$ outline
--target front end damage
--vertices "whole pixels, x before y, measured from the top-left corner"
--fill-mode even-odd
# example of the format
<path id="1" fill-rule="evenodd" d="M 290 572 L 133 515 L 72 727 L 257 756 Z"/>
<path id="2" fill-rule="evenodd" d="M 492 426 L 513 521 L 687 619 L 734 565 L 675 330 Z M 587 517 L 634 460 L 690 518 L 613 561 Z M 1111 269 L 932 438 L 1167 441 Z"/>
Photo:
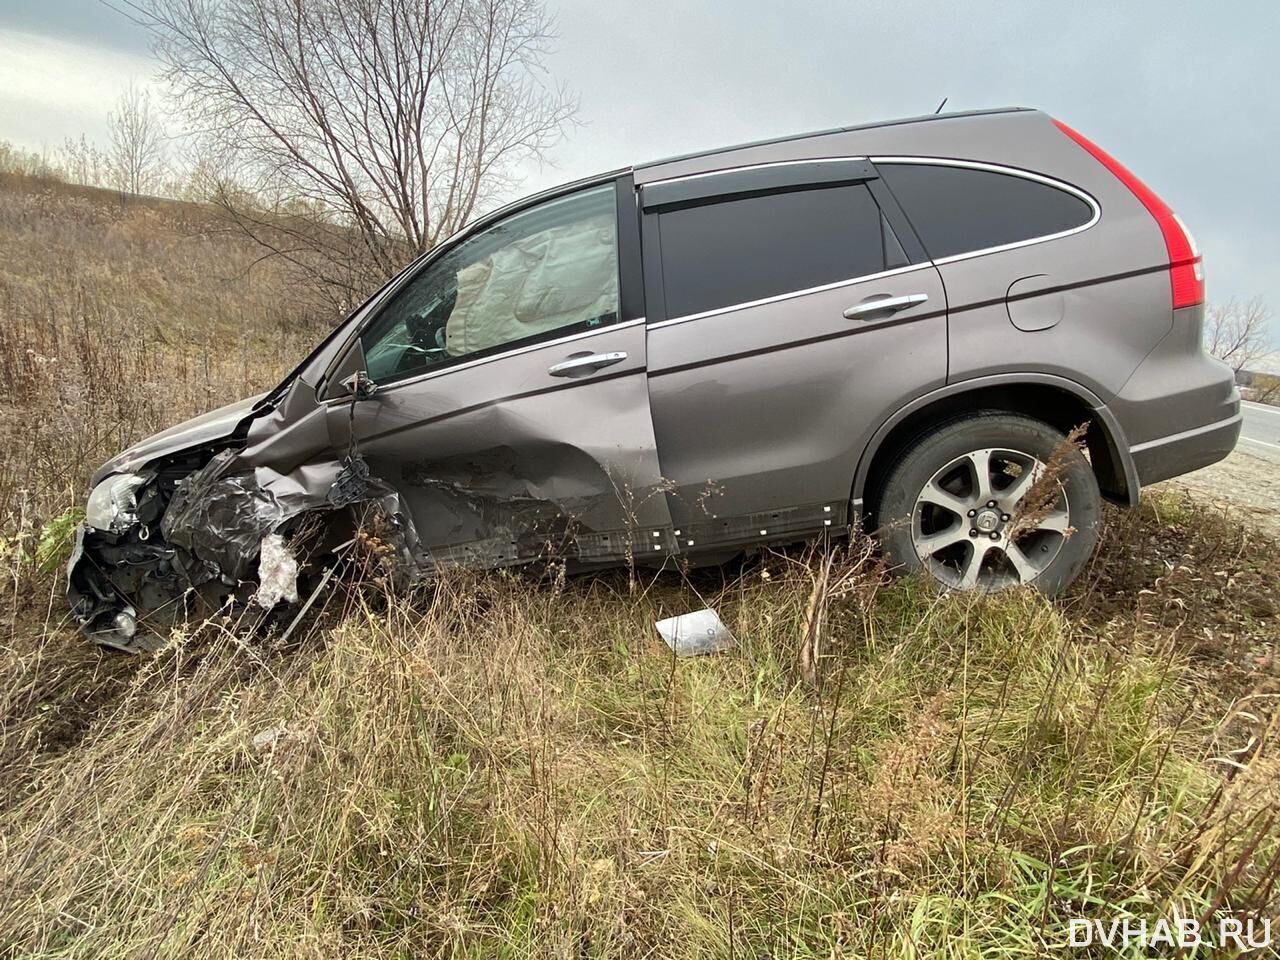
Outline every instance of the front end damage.
<path id="1" fill-rule="evenodd" d="M 298 558 L 292 545 L 309 531 L 315 535 L 307 545 L 312 556 L 324 556 L 371 511 L 383 518 L 378 535 L 388 545 L 396 573 L 407 579 L 417 578 L 417 536 L 395 490 L 374 477 L 359 456 L 306 463 L 287 473 L 246 462 L 239 448 L 190 452 L 102 480 L 94 490 L 67 569 L 68 597 L 74 616 L 91 639 L 104 646 L 136 653 L 155 649 L 163 639 L 154 627 L 194 612 L 212 612 L 232 602 L 256 602 L 265 609 L 297 599 Z M 307 518 L 319 516 L 325 520 L 308 528 Z"/>

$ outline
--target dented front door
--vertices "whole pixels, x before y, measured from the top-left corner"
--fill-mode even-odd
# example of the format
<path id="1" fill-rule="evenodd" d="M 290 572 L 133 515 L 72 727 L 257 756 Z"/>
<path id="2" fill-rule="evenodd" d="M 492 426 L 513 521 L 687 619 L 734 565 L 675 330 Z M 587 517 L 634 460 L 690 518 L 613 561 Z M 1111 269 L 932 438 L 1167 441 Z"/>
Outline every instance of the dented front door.
<path id="1" fill-rule="evenodd" d="M 375 475 L 397 488 L 411 517 L 428 565 L 455 563 L 491 567 L 546 557 L 605 563 L 674 550 L 670 517 L 662 486 L 648 400 L 645 325 L 625 275 L 618 280 L 618 260 L 629 258 L 636 243 L 633 192 L 629 181 L 590 188 L 530 208 L 479 232 L 424 268 L 361 336 L 368 372 L 378 389 L 368 400 L 333 399 L 327 412 L 331 441 L 340 449 L 354 434 L 356 451 Z"/>

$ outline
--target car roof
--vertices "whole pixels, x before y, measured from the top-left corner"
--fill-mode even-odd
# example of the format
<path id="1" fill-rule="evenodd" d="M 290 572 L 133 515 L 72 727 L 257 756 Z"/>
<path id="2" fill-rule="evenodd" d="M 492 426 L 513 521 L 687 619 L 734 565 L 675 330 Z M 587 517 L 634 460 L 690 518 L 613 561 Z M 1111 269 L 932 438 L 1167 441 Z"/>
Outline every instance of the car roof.
<path id="1" fill-rule="evenodd" d="M 1015 106 L 963 111 L 954 111 L 857 124 L 764 139 L 660 158 L 635 165 L 633 169 L 639 171 L 681 161 L 711 157 L 721 154 L 751 148 L 857 131 L 879 128 L 944 120 L 950 120 L 1010 113 L 1035 112 L 1034 108 Z"/>

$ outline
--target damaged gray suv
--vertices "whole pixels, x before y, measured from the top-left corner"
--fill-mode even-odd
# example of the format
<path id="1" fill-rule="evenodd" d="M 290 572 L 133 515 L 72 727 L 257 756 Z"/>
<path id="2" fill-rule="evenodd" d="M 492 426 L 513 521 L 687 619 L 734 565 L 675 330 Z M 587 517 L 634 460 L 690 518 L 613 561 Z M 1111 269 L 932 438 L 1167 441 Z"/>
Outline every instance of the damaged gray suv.
<path id="1" fill-rule="evenodd" d="M 1133 505 L 1142 486 L 1220 460 L 1234 447 L 1241 423 L 1232 373 L 1201 349 L 1204 290 L 1199 256 L 1184 225 L 1154 193 L 1094 143 L 1037 110 L 1003 109 L 853 127 L 674 158 L 602 175 L 532 197 L 491 214 L 413 263 L 344 322 L 275 389 L 160 433 L 115 457 L 96 473 L 68 579 L 73 612 L 94 641 L 127 650 L 149 647 L 146 610 L 256 597 L 265 606 L 296 599 L 296 570 L 315 571 L 372 516 L 397 572 L 412 580 L 453 564 L 488 568 L 554 559 L 573 570 L 628 563 L 718 562 L 751 545 L 875 528 L 892 563 L 961 590 L 1028 584 L 1056 593 L 1078 576 L 1096 541 L 1102 497 Z"/>

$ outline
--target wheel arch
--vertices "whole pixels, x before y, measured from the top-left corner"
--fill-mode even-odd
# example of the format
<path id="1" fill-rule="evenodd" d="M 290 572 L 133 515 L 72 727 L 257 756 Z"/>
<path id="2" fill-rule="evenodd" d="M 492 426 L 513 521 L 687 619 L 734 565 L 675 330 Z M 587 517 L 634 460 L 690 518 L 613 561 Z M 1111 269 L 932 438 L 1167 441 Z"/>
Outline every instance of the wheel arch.
<path id="1" fill-rule="evenodd" d="M 1131 506 L 1137 503 L 1140 486 L 1123 429 L 1105 404 L 1091 391 L 1072 380 L 1048 374 L 1027 373 L 994 375 L 949 384 L 918 397 L 887 418 L 872 436 L 858 463 L 851 494 L 854 513 L 862 518 L 874 511 L 882 480 L 902 450 L 915 438 L 937 424 L 960 415 L 986 409 L 997 409 L 1033 416 L 1065 432 L 1082 423 L 1089 423 L 1086 441 L 1089 458 L 1104 497 Z"/>

